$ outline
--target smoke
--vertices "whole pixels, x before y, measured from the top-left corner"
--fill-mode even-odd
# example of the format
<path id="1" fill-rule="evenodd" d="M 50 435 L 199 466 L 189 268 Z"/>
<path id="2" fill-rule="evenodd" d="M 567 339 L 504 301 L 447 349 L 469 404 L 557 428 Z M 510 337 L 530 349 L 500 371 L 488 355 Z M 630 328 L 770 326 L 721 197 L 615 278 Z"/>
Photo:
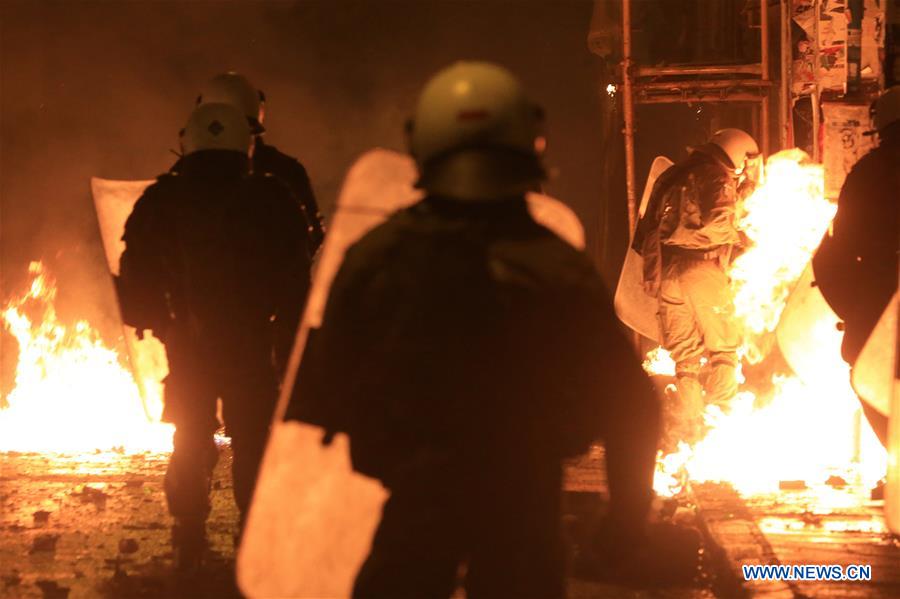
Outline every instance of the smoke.
<path id="1" fill-rule="evenodd" d="M 20 289 L 30 260 L 43 259 L 60 281 L 60 317 L 86 317 L 109 338 L 117 336 L 114 305 L 90 195 L 89 178 L 148 179 L 168 169 L 175 157 L 168 150 L 177 147 L 177 133 L 185 121 L 200 84 L 218 71 L 234 69 L 246 74 L 267 93 L 267 140 L 305 163 L 324 212 L 328 217 L 345 171 L 359 154 L 374 146 L 403 150 L 403 126 L 423 82 L 437 69 L 461 58 L 497 60 L 517 73 L 548 114 L 548 162 L 556 174 L 547 189 L 579 212 L 590 238 L 595 235 L 599 203 L 600 104 L 595 61 L 585 43 L 592 8 L 590 1 L 376 1 L 308 0 L 301 2 L 135 2 L 6 0 L 0 4 L 0 278 L 0 301 Z"/>

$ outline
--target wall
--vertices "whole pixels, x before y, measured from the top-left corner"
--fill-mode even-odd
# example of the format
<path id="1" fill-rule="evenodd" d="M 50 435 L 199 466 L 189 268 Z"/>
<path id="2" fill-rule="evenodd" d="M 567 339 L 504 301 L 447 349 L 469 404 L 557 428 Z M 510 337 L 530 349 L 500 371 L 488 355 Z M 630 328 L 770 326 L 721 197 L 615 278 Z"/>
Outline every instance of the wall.
<path id="1" fill-rule="evenodd" d="M 597 166 L 601 143 L 597 62 L 585 45 L 592 7 L 590 1 L 381 1 L 311 0 L 300 2 L 56 2 L 5 0 L 0 5 L 0 295 L 0 301 L 19 289 L 29 260 L 44 259 L 60 279 L 60 309 L 64 317 L 87 317 L 108 336 L 115 335 L 112 301 L 89 192 L 90 176 L 130 179 L 153 177 L 171 165 L 178 135 L 202 81 L 220 70 L 235 69 L 248 74 L 267 94 L 269 141 L 305 162 L 327 217 L 345 171 L 358 154 L 374 146 L 403 149 L 402 126 L 427 75 L 458 58 L 480 58 L 498 61 L 515 70 L 547 112 L 549 121 L 548 163 L 554 175 L 547 190 L 571 205 L 583 219 L 594 247 L 601 200 Z"/>

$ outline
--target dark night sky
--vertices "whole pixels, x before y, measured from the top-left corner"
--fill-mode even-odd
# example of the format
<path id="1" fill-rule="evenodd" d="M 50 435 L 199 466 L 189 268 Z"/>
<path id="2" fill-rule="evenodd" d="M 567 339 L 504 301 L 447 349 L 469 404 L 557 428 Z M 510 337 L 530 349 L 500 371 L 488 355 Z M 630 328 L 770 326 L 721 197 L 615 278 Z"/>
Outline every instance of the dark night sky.
<path id="1" fill-rule="evenodd" d="M 60 307 L 63 315 L 89 318 L 108 334 L 111 297 L 89 191 L 89 177 L 151 178 L 171 165 L 179 128 L 184 124 L 200 83 L 220 70 L 235 69 L 246 74 L 267 93 L 268 140 L 305 162 L 327 217 L 345 171 L 359 154 L 374 146 L 403 149 L 402 128 L 423 82 L 434 71 L 459 58 L 496 60 L 514 70 L 548 113 L 548 165 L 558 173 L 547 190 L 572 206 L 581 216 L 591 241 L 595 241 L 600 198 L 597 166 L 601 145 L 599 62 L 585 46 L 592 8 L 589 0 L 374 1 L 312 0 L 297 2 L 83 2 L 3 1 L 0 126 L 1 278 L 3 299 L 20 286 L 29 259 L 45 258 L 60 279 Z"/>

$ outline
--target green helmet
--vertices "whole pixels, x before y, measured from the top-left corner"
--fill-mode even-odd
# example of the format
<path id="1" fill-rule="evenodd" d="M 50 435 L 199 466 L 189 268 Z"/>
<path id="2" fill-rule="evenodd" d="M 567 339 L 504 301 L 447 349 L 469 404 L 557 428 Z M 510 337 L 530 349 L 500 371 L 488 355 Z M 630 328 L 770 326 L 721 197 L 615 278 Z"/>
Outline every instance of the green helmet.
<path id="1" fill-rule="evenodd" d="M 458 62 L 439 72 L 427 83 L 421 94 L 409 131 L 410 152 L 419 166 L 420 178 L 416 185 L 432 193 L 464 200 L 488 200 L 518 195 L 537 188 L 544 175 L 537 146 L 544 142 L 541 136 L 542 110 L 527 98 L 519 81 L 505 68 L 486 62 Z"/>

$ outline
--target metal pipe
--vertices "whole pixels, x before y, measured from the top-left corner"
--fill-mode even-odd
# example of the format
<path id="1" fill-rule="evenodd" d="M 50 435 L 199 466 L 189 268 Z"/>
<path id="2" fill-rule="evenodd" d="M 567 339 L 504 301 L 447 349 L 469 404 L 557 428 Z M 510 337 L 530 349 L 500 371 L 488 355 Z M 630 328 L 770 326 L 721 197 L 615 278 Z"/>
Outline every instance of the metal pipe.
<path id="1" fill-rule="evenodd" d="M 760 11 L 761 9 L 760 24 L 761 54 L 760 64 L 761 68 L 761 78 L 764 80 L 770 80 L 769 71 L 768 33 L 768 7 L 767 0 L 760 0 Z"/>
<path id="2" fill-rule="evenodd" d="M 820 133 L 820 94 L 817 81 L 816 85 L 811 95 L 812 111 L 811 110 L 813 143 L 812 147 L 813 151 L 812 158 L 815 162 L 821 162 Z"/>
<path id="3" fill-rule="evenodd" d="M 812 121 L 813 143 L 812 147 L 813 151 L 812 157 L 815 162 L 820 162 L 821 155 L 819 139 L 820 133 L 820 104 L 821 98 L 820 94 L 819 79 L 820 58 L 819 49 L 819 21 L 818 16 L 813 20 L 814 38 L 813 42 L 814 54 L 814 63 L 813 67 L 814 81 L 813 90 L 811 96 L 812 109 L 811 114 Z M 814 14 L 818 15 L 819 5 L 819 0 L 814 0 Z"/>
<path id="4" fill-rule="evenodd" d="M 644 83 L 638 82 L 634 83 L 633 89 L 638 90 L 676 90 L 709 89 L 721 90 L 747 88 L 762 88 L 771 86 L 773 82 L 756 79 L 735 79 L 733 80 L 715 80 L 693 81 L 646 82 Z"/>
<path id="5" fill-rule="evenodd" d="M 770 77 L 769 72 L 768 31 L 768 4 L 767 0 L 760 0 L 760 37 L 761 51 L 760 55 L 761 77 L 762 81 L 769 81 Z M 764 155 L 768 155 L 770 151 L 769 134 L 769 105 L 768 96 L 762 100 L 760 111 L 760 134 L 762 145 L 762 150 Z"/>
<path id="6" fill-rule="evenodd" d="M 706 96 L 696 96 L 686 98 L 683 94 L 657 95 L 642 95 L 637 97 L 636 104 L 682 104 L 688 101 L 693 102 L 716 103 L 743 102 L 763 103 L 767 100 L 766 96 L 747 93 L 734 93 L 723 97 L 717 94 Z"/>
<path id="7" fill-rule="evenodd" d="M 780 0 L 781 17 L 780 21 L 780 67 L 781 73 L 779 107 L 780 125 L 780 143 L 781 149 L 793 147 L 791 93 L 792 71 L 792 62 L 791 25 L 790 3 L 786 0 Z"/>
<path id="8" fill-rule="evenodd" d="M 631 0 L 622 0 L 622 25 L 623 53 L 622 66 L 623 92 L 622 96 L 624 124 L 623 134 L 625 147 L 626 188 L 629 234 L 634 232 L 637 219 L 637 212 L 635 188 L 634 139 L 634 111 L 631 73 L 632 63 L 631 55 L 632 51 L 631 24 Z"/>
<path id="9" fill-rule="evenodd" d="M 636 78 L 644 77 L 661 76 L 698 75 L 709 74 L 723 74 L 727 75 L 736 74 L 747 74 L 760 75 L 762 71 L 760 64 L 739 64 L 737 65 L 684 66 L 669 66 L 661 67 L 645 66 L 635 67 L 634 74 Z"/>

